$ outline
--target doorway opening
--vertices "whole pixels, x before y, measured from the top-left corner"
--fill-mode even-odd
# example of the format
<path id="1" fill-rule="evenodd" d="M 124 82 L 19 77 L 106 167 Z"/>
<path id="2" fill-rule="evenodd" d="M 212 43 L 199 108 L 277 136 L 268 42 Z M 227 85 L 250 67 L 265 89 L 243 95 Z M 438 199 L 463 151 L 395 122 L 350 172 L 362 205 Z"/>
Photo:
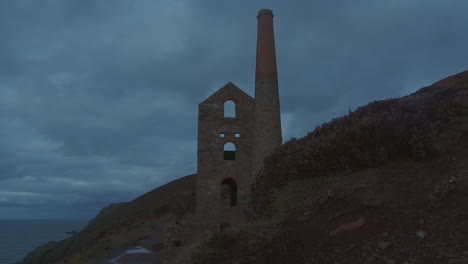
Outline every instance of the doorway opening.
<path id="1" fill-rule="evenodd" d="M 222 181 L 221 186 L 221 201 L 223 206 L 232 207 L 238 206 L 237 205 L 237 185 L 235 181 L 231 178 L 227 178 Z"/>

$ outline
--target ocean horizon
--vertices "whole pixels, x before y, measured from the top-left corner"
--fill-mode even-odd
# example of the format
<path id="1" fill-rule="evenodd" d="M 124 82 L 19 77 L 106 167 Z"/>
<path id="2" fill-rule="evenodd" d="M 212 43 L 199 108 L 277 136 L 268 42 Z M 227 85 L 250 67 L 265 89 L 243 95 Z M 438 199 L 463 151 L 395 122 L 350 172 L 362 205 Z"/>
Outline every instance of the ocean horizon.
<path id="1" fill-rule="evenodd" d="M 74 231 L 78 232 L 85 227 L 89 220 L 90 219 L 0 219 L 0 264 L 15 264 L 22 260 L 29 253 L 39 246 L 50 241 L 60 241 L 71 236 L 70 234 L 66 234 L 66 232 Z"/>

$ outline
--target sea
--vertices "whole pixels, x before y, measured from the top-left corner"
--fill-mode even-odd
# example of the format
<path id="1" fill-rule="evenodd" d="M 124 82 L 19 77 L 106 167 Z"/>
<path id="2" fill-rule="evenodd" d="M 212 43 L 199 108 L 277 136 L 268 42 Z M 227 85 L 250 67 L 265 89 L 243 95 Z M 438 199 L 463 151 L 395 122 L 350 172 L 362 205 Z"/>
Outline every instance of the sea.
<path id="1" fill-rule="evenodd" d="M 82 219 L 39 219 L 41 220 L 25 219 L 16 220 L 10 219 L 0 219 L 0 264 L 15 264 L 22 260 L 26 255 L 37 247 L 49 241 L 59 241 L 69 237 L 72 235 L 65 233 L 73 231 L 79 232 L 87 224 L 88 220 Z"/>

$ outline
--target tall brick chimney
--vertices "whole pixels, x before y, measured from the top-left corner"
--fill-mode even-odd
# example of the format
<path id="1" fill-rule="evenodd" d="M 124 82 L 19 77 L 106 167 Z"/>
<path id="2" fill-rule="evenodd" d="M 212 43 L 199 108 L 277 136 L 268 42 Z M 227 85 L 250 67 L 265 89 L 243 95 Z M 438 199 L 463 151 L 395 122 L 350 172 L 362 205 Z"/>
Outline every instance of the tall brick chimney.
<path id="1" fill-rule="evenodd" d="M 258 19 L 257 43 L 256 66 L 256 80 L 260 80 L 266 78 L 277 80 L 277 71 L 276 60 L 275 47 L 273 25 L 273 12 L 269 9 L 263 9 L 258 12 L 257 21 Z"/>
<path id="2" fill-rule="evenodd" d="M 263 9 L 258 12 L 257 20 L 258 20 L 257 44 L 256 63 L 255 86 L 255 139 L 253 149 L 254 159 L 252 169 L 253 177 L 263 165 L 263 160 L 265 156 L 269 154 L 276 148 L 282 144 L 280 110 L 277 71 L 275 46 L 273 24 L 273 12 L 269 9 Z"/>

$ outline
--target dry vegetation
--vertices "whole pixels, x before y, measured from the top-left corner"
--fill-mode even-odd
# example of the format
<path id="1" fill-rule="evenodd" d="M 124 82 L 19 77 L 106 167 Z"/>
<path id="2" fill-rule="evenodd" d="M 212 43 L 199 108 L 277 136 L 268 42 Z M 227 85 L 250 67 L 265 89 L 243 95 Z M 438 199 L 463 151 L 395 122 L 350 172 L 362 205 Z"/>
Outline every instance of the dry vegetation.
<path id="1" fill-rule="evenodd" d="M 468 243 L 464 237 L 468 230 L 468 210 L 463 203 L 468 197 L 468 106 L 468 71 L 450 77 L 403 98 L 378 101 L 369 104 L 320 126 L 301 139 L 291 139 L 265 159 L 266 166 L 260 171 L 252 188 L 251 206 L 254 210 L 254 223 L 239 231 L 229 230 L 215 234 L 209 242 L 197 248 L 193 255 L 193 263 L 389 263 L 468 263 Z"/>
<path id="2" fill-rule="evenodd" d="M 377 101 L 361 107 L 345 116 L 333 120 L 320 126 L 301 139 L 291 139 L 265 159 L 265 164 L 270 164 L 263 168 L 257 177 L 252 189 L 253 200 L 252 205 L 256 212 L 261 215 L 270 215 L 273 188 L 278 187 L 287 182 L 294 180 L 321 176 L 340 175 L 348 174 L 364 168 L 380 166 L 390 161 L 398 159 L 425 159 L 433 156 L 440 151 L 440 147 L 434 143 L 443 130 L 449 128 L 451 123 L 456 120 L 468 116 L 468 86 L 460 87 L 458 83 L 452 83 L 453 87 L 439 87 L 437 83 L 404 98 Z"/>

